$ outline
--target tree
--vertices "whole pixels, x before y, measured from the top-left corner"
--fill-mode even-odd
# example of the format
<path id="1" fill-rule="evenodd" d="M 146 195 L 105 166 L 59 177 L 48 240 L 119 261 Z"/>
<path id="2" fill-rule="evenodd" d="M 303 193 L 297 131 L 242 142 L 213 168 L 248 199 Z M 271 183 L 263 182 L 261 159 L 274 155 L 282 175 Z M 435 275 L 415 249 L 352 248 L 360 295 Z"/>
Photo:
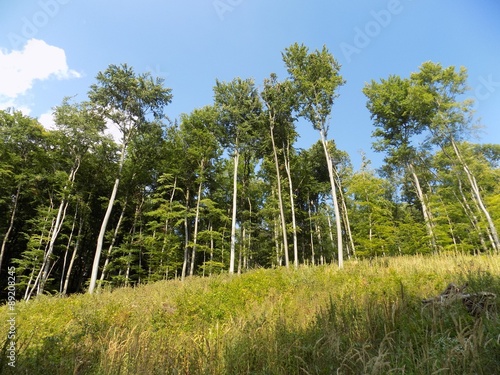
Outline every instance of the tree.
<path id="1" fill-rule="evenodd" d="M 220 126 L 224 129 L 223 142 L 224 146 L 230 150 L 233 160 L 233 184 L 231 238 L 229 273 L 233 275 L 235 268 L 236 230 L 238 192 L 238 170 L 240 155 L 251 152 L 256 142 L 259 138 L 259 133 L 262 122 L 261 113 L 261 103 L 256 89 L 253 80 L 249 79 L 244 80 L 240 78 L 237 78 L 228 83 L 217 81 L 214 90 L 215 107 L 218 113 L 218 119 Z"/>
<path id="2" fill-rule="evenodd" d="M 97 277 L 106 228 L 110 217 L 120 182 L 122 171 L 127 155 L 127 148 L 132 139 L 140 132 L 143 125 L 149 121 L 151 116 L 155 119 L 162 119 L 164 107 L 171 102 L 172 97 L 171 90 L 163 86 L 163 79 L 159 78 L 154 79 L 149 73 L 136 75 L 132 68 L 124 64 L 120 66 L 111 65 L 103 72 L 98 73 L 96 78 L 98 82 L 90 87 L 89 99 L 99 113 L 110 122 L 117 126 L 121 134 L 121 148 L 115 181 L 106 212 L 102 222 L 93 263 L 89 288 L 89 293 L 93 293 L 96 285 Z"/>
<path id="3" fill-rule="evenodd" d="M 186 145 L 186 153 L 185 158 L 190 165 L 185 164 L 197 183 L 196 207 L 194 221 L 194 230 L 192 244 L 191 261 L 189 274 L 193 276 L 194 270 L 196 253 L 198 241 L 200 214 L 200 205 L 202 201 L 203 189 L 211 163 L 220 155 L 220 151 L 216 128 L 217 113 L 213 107 L 207 106 L 200 109 L 195 109 L 191 114 L 181 116 L 180 130 L 182 135 L 182 138 Z M 187 248 L 186 251 L 182 273 L 184 279 L 187 269 L 188 259 Z"/>
<path id="4" fill-rule="evenodd" d="M 326 159 L 329 174 L 336 221 L 338 257 L 339 268 L 343 268 L 343 247 L 342 226 L 332 160 L 329 151 L 327 139 L 329 127 L 329 118 L 331 114 L 333 102 L 338 95 L 335 91 L 345 82 L 339 73 L 340 66 L 325 46 L 321 51 L 317 50 L 312 53 L 308 53 L 308 47 L 296 43 L 286 49 L 282 56 L 292 80 L 297 97 L 297 107 L 299 114 L 310 122 L 315 130 L 319 131 Z"/>
<path id="5" fill-rule="evenodd" d="M 472 200 L 488 223 L 488 230 L 494 250 L 499 250 L 500 244 L 495 224 L 483 200 L 480 188 L 474 175 L 462 154 L 459 141 L 467 137 L 472 131 L 472 104 L 470 100 L 460 101 L 459 98 L 467 91 L 466 82 L 467 75 L 464 67 L 456 72 L 454 67 L 443 68 L 440 64 L 426 62 L 421 66 L 419 71 L 411 74 L 407 80 L 394 75 L 379 83 L 373 82 L 365 87 L 363 91 L 368 98 L 368 106 L 377 129 L 373 135 L 379 139 L 374 149 L 388 152 L 387 162 L 398 168 L 403 167 L 412 177 L 415 190 L 420 203 L 432 249 L 436 251 L 438 247 L 436 240 L 435 219 L 429 204 L 430 199 L 426 191 L 431 186 L 420 178 L 429 171 L 430 165 L 429 150 L 438 145 L 444 152 L 448 147 L 452 152 L 445 152 L 463 171 L 472 193 Z M 414 146 L 415 136 L 426 135 L 427 137 L 419 141 L 419 147 Z M 464 203 L 465 211 L 469 212 L 468 204 Z M 464 198 L 463 189 L 459 194 Z"/>
<path id="6" fill-rule="evenodd" d="M 439 63 L 427 62 L 420 67 L 419 72 L 413 73 L 410 77 L 416 89 L 417 95 L 411 96 L 413 100 L 421 106 L 426 114 L 423 122 L 431 134 L 429 143 L 443 147 L 450 144 L 456 157 L 456 161 L 464 171 L 473 194 L 473 198 L 479 207 L 481 212 L 487 220 L 489 229 L 492 239 L 492 245 L 495 251 L 500 250 L 500 241 L 495 224 L 482 198 L 481 190 L 473 173 L 462 155 L 458 142 L 471 133 L 472 111 L 472 104 L 470 100 L 460 101 L 459 97 L 467 91 L 467 70 L 463 67 L 456 71 L 454 66 L 443 68 Z"/>
<path id="7" fill-rule="evenodd" d="M 416 94 L 410 80 L 401 78 L 397 76 L 389 76 L 388 80 L 383 79 L 378 83 L 374 81 L 364 87 L 363 92 L 368 98 L 367 107 L 371 113 L 371 117 L 376 128 L 372 136 L 376 138 L 373 148 L 377 151 L 387 153 L 385 161 L 392 174 L 402 169 L 411 176 L 413 187 L 420 203 L 430 242 L 430 248 L 437 252 L 437 247 L 434 229 L 434 224 L 428 202 L 428 198 L 422 185 L 419 170 L 419 162 L 425 159 L 425 152 L 416 148 L 412 144 L 413 137 L 424 132 L 423 123 L 427 114 L 423 108 L 417 105 L 412 99 Z"/>
<path id="8" fill-rule="evenodd" d="M 289 150 L 290 138 L 294 136 L 289 133 L 295 133 L 293 127 L 293 119 L 292 114 L 294 103 L 293 104 L 294 96 L 290 81 L 286 81 L 279 83 L 275 74 L 271 74 L 269 79 L 264 80 L 264 87 L 261 96 L 267 108 L 266 112 L 274 161 L 275 165 L 277 186 L 278 203 L 280 214 L 286 268 L 289 266 L 289 259 L 287 233 L 287 228 L 282 195 L 280 166 L 277 148 L 275 138 L 275 129 L 279 127 L 283 147 L 281 151 L 285 159 L 285 166 L 287 173 L 290 190 L 294 247 L 294 267 L 298 268 L 298 256 L 297 233 L 294 208 L 293 189 L 291 178 Z"/>

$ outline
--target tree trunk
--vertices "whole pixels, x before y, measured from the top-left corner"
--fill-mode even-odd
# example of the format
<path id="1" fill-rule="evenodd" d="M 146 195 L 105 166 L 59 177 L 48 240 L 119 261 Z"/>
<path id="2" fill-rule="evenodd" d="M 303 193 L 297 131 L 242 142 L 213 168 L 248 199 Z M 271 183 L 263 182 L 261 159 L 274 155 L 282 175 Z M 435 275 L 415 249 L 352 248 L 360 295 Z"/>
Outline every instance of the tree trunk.
<path id="1" fill-rule="evenodd" d="M 334 171 L 337 178 L 339 191 L 339 194 L 341 198 L 343 217 L 345 225 L 345 228 L 348 235 L 349 241 L 352 251 L 353 257 L 354 255 L 355 257 L 356 251 L 352 234 L 347 207 L 345 198 L 342 189 L 340 185 L 340 178 L 334 167 Z M 347 255 L 349 259 L 351 255 L 349 250 L 349 246 L 347 246 Z"/>
<path id="2" fill-rule="evenodd" d="M 233 194 L 232 215 L 231 234 L 230 253 L 230 257 L 229 274 L 234 274 L 235 266 L 235 260 L 236 238 L 236 221 L 237 199 L 237 179 L 239 159 L 239 150 L 235 147 L 234 161 L 233 184 Z"/>
<path id="3" fill-rule="evenodd" d="M 249 219 L 248 238 L 247 251 L 245 255 L 246 255 L 246 264 L 245 269 L 248 270 L 250 266 L 250 262 L 252 253 L 251 254 L 252 236 L 252 206 L 250 198 L 248 196 L 249 212 Z"/>
<path id="4" fill-rule="evenodd" d="M 100 278 L 100 282 L 102 285 L 102 283 L 105 279 L 112 252 L 115 243 L 121 226 L 126 209 L 128 199 L 126 198 L 121 211 L 111 242 L 107 252 L 105 262 L 103 266 Z"/>
<path id="5" fill-rule="evenodd" d="M 75 246 L 73 250 L 73 253 L 68 267 L 68 271 L 67 271 L 62 292 L 62 295 L 66 295 L 73 266 L 76 259 L 76 257 L 79 248 L 83 225 L 83 215 L 80 216 L 78 235 L 77 233 L 77 238 Z"/>
<path id="6" fill-rule="evenodd" d="M 54 225 L 53 229 L 44 258 L 41 269 L 41 273 L 38 286 L 37 295 L 42 295 L 44 290 L 45 285 L 48 278 L 52 262 L 51 261 L 51 257 L 53 253 L 54 247 L 55 242 L 64 222 L 68 205 L 67 199 L 63 198 L 60 204 Z"/>
<path id="7" fill-rule="evenodd" d="M 110 218 L 120 182 L 122 169 L 124 164 L 125 159 L 126 147 L 126 142 L 124 141 L 122 145 L 121 153 L 118 172 L 117 177 L 114 184 L 112 192 L 104 218 L 101 225 L 100 232 L 98 237 L 95 256 L 94 258 L 89 287 L 89 294 L 92 294 L 94 292 L 96 285 L 99 266 L 106 228 Z"/>
<path id="8" fill-rule="evenodd" d="M 327 218 L 329 233 L 329 237 L 331 241 L 332 245 L 334 243 L 334 239 L 333 235 L 331 219 L 330 214 L 327 213 Z"/>
<path id="9" fill-rule="evenodd" d="M 214 247 L 213 228 L 212 221 L 209 222 L 210 240 L 210 259 L 209 276 L 213 275 L 212 274 L 212 272 L 214 253 Z"/>
<path id="10" fill-rule="evenodd" d="M 168 214 L 166 220 L 165 218 L 164 233 L 164 238 L 161 250 L 160 266 L 164 265 L 163 264 L 163 255 L 165 251 L 167 242 L 168 231 L 169 221 L 169 217 Z M 172 206 L 177 184 L 177 177 L 175 177 L 174 180 L 174 184 L 172 190 L 172 191 L 169 202 L 169 214 L 173 213 L 172 212 Z"/>
<path id="11" fill-rule="evenodd" d="M 202 190 L 202 182 L 201 180 L 198 189 L 198 193 L 196 206 L 195 219 L 194 225 L 193 242 L 190 270 L 190 276 L 193 276 L 194 272 L 195 262 L 196 249 L 197 245 L 198 229 L 199 214 L 200 210 L 200 205 Z M 200 176 L 202 173 L 201 171 Z M 203 166 L 202 169 L 203 171 Z"/>
<path id="12" fill-rule="evenodd" d="M 274 157 L 277 180 L 277 184 L 278 202 L 280 212 L 281 224 L 282 237 L 285 254 L 285 265 L 288 269 L 289 263 L 288 243 L 286 225 L 286 221 L 284 213 L 284 208 L 282 196 L 281 178 L 281 174 L 280 174 L 278 157 L 274 139 L 273 124 L 270 127 L 270 132 Z"/>
<path id="13" fill-rule="evenodd" d="M 242 272 L 242 257 L 244 253 L 245 255 L 245 248 L 246 244 L 245 241 L 246 233 L 246 229 L 244 225 L 243 224 L 240 228 L 240 243 L 238 257 L 238 262 L 237 273 L 239 276 Z"/>
<path id="14" fill-rule="evenodd" d="M 311 208 L 311 202 L 309 198 L 309 193 L 308 195 L 308 215 L 310 227 L 310 236 L 311 256 L 311 260 L 313 267 L 315 264 L 315 259 L 314 240 L 314 235 L 312 223 Z"/>
<path id="15" fill-rule="evenodd" d="M 76 174 L 80 166 L 80 158 L 76 156 L 75 163 L 70 172 L 66 186 L 63 189 L 62 197 L 57 215 L 55 226 L 51 236 L 45 259 L 43 270 L 40 281 L 40 287 L 39 285 L 38 295 L 41 295 L 43 293 L 45 284 L 48 278 L 49 271 L 51 267 L 51 257 L 53 253 L 54 249 L 55 243 L 65 220 L 66 210 L 68 206 L 68 199 L 70 192 L 72 186 L 76 177 Z"/>
<path id="16" fill-rule="evenodd" d="M 16 193 L 13 200 L 13 205 L 8 228 L 2 241 L 2 244 L 0 254 L 0 272 L 1 274 L 1 269 L 6 247 L 9 237 L 14 225 L 15 216 L 16 216 L 18 200 L 20 195 L 21 185 L 20 183 L 17 188 Z"/>
<path id="17" fill-rule="evenodd" d="M 483 233 L 479 225 L 478 219 L 473 210 L 470 206 L 468 201 L 463 190 L 462 182 L 460 178 L 458 178 L 458 185 L 461 197 L 461 201 L 457 196 L 457 199 L 462 207 L 472 226 L 477 233 L 483 250 L 485 253 L 487 250 L 486 243 L 484 238 Z"/>
<path id="18" fill-rule="evenodd" d="M 426 200 L 420 185 L 419 179 L 417 175 L 414 167 L 412 163 L 408 163 L 408 169 L 412 176 L 414 184 L 415 189 L 420 202 L 422 206 L 422 211 L 424 218 L 424 220 L 430 240 L 430 245 L 431 249 L 435 254 L 437 251 L 437 247 L 435 235 L 434 231 L 434 227 Z"/>
<path id="19" fill-rule="evenodd" d="M 285 163 L 285 168 L 288 178 L 290 199 L 292 220 L 293 243 L 294 261 L 294 267 L 298 269 L 299 261 L 298 252 L 298 248 L 297 229 L 295 212 L 294 199 L 293 185 L 291 176 L 290 155 L 289 151 L 290 147 L 289 140 L 287 140 L 287 144 L 285 150 L 284 159 Z"/>
<path id="20" fill-rule="evenodd" d="M 328 149 L 326 137 L 324 129 L 321 129 L 320 132 L 321 140 L 324 150 L 330 179 L 332 198 L 334 205 L 334 209 L 336 221 L 337 237 L 338 259 L 338 267 L 343 269 L 343 239 L 342 232 L 341 219 L 339 207 L 337 197 L 336 188 L 334 178 L 333 166 L 331 158 Z"/>
<path id="21" fill-rule="evenodd" d="M 184 281 L 186 276 L 187 271 L 187 267 L 189 255 L 189 236 L 188 215 L 189 207 L 190 191 L 191 190 L 187 189 L 186 194 L 186 203 L 184 223 L 185 240 L 184 249 L 184 257 L 181 276 L 181 281 Z"/>
<path id="22" fill-rule="evenodd" d="M 62 291 L 64 282 L 64 276 L 66 268 L 67 258 L 73 237 L 75 229 L 77 219 L 78 215 L 78 203 L 77 203 L 70 233 L 64 254 L 62 271 L 61 276 L 59 292 L 61 295 Z"/>
<path id="23" fill-rule="evenodd" d="M 481 211 L 485 217 L 488 223 L 489 228 L 492 238 L 492 242 L 493 248 L 497 253 L 500 248 L 500 242 L 496 228 L 494 223 L 484 203 L 481 195 L 480 190 L 475 177 L 462 157 L 459 149 L 453 138 L 451 138 L 451 143 L 455 153 L 463 169 L 464 170 L 471 185 L 472 191 Z"/>
<path id="24" fill-rule="evenodd" d="M 41 266 L 34 281 L 33 286 L 30 287 L 30 283 L 28 283 L 27 288 L 26 300 L 30 299 L 35 290 L 37 290 L 37 296 L 40 286 L 40 282 L 45 264 L 47 259 L 46 256 L 49 244 L 49 242 L 46 243 L 44 251 L 44 255 Z M 56 219 L 53 218 L 51 221 L 51 225 L 46 238 L 50 238 L 55 229 L 55 225 Z M 45 222 L 47 222 L 51 212 L 53 209 L 53 201 L 51 197 L 50 202 L 50 206 L 45 219 Z M 45 225 L 40 236 L 39 250 L 43 243 L 44 238 L 43 233 L 45 230 Z M 32 278 L 29 279 L 32 280 Z"/>
<path id="25" fill-rule="evenodd" d="M 278 221 L 274 215 L 273 216 L 273 229 L 274 238 L 276 253 L 276 263 L 277 267 L 282 265 L 282 260 L 280 252 L 280 247 L 279 234 L 278 225 L 277 221 Z"/>
<path id="26" fill-rule="evenodd" d="M 129 233 L 130 233 L 129 245 L 128 247 L 129 249 L 127 262 L 127 266 L 125 274 L 125 286 L 127 286 L 128 287 L 130 279 L 130 272 L 132 260 L 132 249 L 136 234 L 137 221 L 142 210 L 142 208 L 144 201 L 144 195 L 143 195 L 140 202 L 136 205 L 136 209 L 134 214 L 134 218 L 133 222 L 132 227 Z"/>
<path id="27" fill-rule="evenodd" d="M 318 240 L 319 264 L 323 264 L 322 262 L 324 250 L 321 231 L 321 225 L 318 224 L 318 210 L 316 210 L 316 216 L 314 221 L 314 225 L 316 234 Z"/>

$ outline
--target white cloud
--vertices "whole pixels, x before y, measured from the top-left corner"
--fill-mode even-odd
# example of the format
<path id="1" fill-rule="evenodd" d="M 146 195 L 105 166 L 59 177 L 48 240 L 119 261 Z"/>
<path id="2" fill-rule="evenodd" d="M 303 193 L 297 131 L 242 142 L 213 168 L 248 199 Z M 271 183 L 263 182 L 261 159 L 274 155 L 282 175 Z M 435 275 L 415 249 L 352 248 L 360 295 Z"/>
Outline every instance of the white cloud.
<path id="1" fill-rule="evenodd" d="M 38 116 L 38 121 L 43 125 L 45 129 L 49 130 L 53 130 L 57 129 L 54 118 L 53 110 L 50 110 Z M 112 137 L 116 143 L 120 144 L 122 140 L 122 135 L 116 124 L 108 120 L 106 122 L 106 129 L 104 130 L 104 134 Z"/>
<path id="2" fill-rule="evenodd" d="M 38 117 L 38 121 L 47 129 L 54 130 L 52 129 L 56 129 L 56 128 L 54 120 L 53 112 L 52 110 L 42 114 Z"/>
<path id="3" fill-rule="evenodd" d="M 25 116 L 29 116 L 31 112 L 31 108 L 24 104 L 21 104 L 16 102 L 12 99 L 8 99 L 2 100 L 1 95 L 0 97 L 0 110 L 3 110 L 9 108 L 15 108 L 16 111 L 21 111 Z"/>
<path id="4" fill-rule="evenodd" d="M 36 81 L 41 81 L 53 78 L 58 79 L 67 79 L 80 77 L 79 73 L 70 69 L 67 64 L 65 51 L 61 48 L 49 45 L 44 40 L 30 39 L 21 51 L 14 50 L 10 52 L 0 49 L 0 107 L 6 108 L 10 104 L 15 104 L 15 100 L 19 97 L 27 93 L 33 86 Z"/>
<path id="5" fill-rule="evenodd" d="M 115 141 L 116 143 L 120 144 L 122 140 L 122 134 L 118 128 L 114 123 L 107 119 L 106 124 L 106 128 L 104 132 L 106 135 L 110 135 Z"/>

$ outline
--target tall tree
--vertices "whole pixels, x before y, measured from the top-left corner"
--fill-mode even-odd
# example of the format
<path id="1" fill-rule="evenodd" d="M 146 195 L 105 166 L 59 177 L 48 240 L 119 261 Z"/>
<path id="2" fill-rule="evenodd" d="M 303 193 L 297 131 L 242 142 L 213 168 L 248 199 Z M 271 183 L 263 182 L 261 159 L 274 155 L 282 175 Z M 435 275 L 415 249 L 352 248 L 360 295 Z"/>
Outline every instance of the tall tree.
<path id="1" fill-rule="evenodd" d="M 269 79 L 264 79 L 264 88 L 261 95 L 266 107 L 267 121 L 269 130 L 276 173 L 278 204 L 280 212 L 281 225 L 286 268 L 289 266 L 289 258 L 286 220 L 282 195 L 280 166 L 275 131 L 278 126 L 282 137 L 282 144 L 290 145 L 289 136 L 283 133 L 293 132 L 293 121 L 292 114 L 294 97 L 290 81 L 278 82 L 276 74 L 272 74 Z M 293 188 L 291 182 L 291 178 L 289 158 L 285 153 L 285 147 L 281 151 L 288 163 L 285 164 L 289 181 L 293 228 L 294 248 L 294 266 L 298 268 L 298 255 L 297 238 L 293 196 Z"/>
<path id="2" fill-rule="evenodd" d="M 214 88 L 215 106 L 219 115 L 219 123 L 224 130 L 223 143 L 229 150 L 232 155 L 233 161 L 233 183 L 231 237 L 229 273 L 233 274 L 235 269 L 236 231 L 238 192 L 238 168 L 241 154 L 250 153 L 259 137 L 259 133 L 262 122 L 261 114 L 262 110 L 262 105 L 259 99 L 258 92 L 252 79 L 245 79 L 237 78 L 229 82 L 223 82 L 217 81 Z"/>
<path id="3" fill-rule="evenodd" d="M 99 72 L 96 78 L 98 82 L 90 87 L 89 97 L 91 102 L 99 113 L 118 128 L 121 134 L 121 145 L 120 158 L 117 169 L 115 182 L 109 200 L 107 210 L 102 222 L 100 232 L 98 237 L 88 293 L 93 293 L 96 286 L 97 277 L 106 228 L 110 217 L 120 182 L 122 171 L 127 155 L 127 149 L 129 144 L 136 135 L 141 132 L 141 127 L 150 120 L 151 116 L 155 119 L 162 119 L 164 107 L 172 101 L 171 89 L 163 87 L 163 79 L 159 78 L 154 79 L 149 73 L 137 75 L 131 67 L 124 64 L 120 66 L 111 65 L 103 72 Z"/>
<path id="4" fill-rule="evenodd" d="M 207 106 L 199 109 L 195 109 L 191 114 L 181 116 L 180 130 L 182 135 L 182 138 L 186 145 L 186 153 L 185 158 L 189 164 L 186 165 L 194 178 L 192 179 L 198 186 L 192 189 L 196 191 L 196 204 L 194 220 L 194 230 L 192 238 L 189 275 L 193 275 L 194 271 L 196 254 L 198 243 L 199 226 L 200 216 L 200 207 L 203 197 L 203 188 L 210 170 L 209 170 L 214 161 L 220 154 L 220 150 L 219 143 L 217 139 L 218 132 L 216 128 L 217 113 L 212 106 Z M 183 266 L 182 277 L 186 276 L 188 261 L 188 254 L 186 253 Z"/>
<path id="5" fill-rule="evenodd" d="M 397 76 L 389 76 L 389 79 L 381 79 L 380 83 L 373 81 L 365 86 L 363 90 L 368 99 L 367 105 L 376 128 L 372 136 L 376 138 L 373 146 L 376 151 L 388 153 L 385 159 L 387 166 L 391 169 L 391 173 L 398 172 L 402 169 L 411 176 L 412 184 L 419 201 L 427 230 L 431 249 L 437 252 L 437 247 L 433 220 L 429 205 L 429 199 L 424 189 L 426 187 L 422 183 L 419 170 L 420 161 L 424 159 L 424 150 L 420 150 L 412 144 L 413 137 L 420 134 L 424 131 L 423 118 L 427 113 L 411 99 L 415 94 L 410 80 L 401 78 Z"/>
<path id="6" fill-rule="evenodd" d="M 326 159 L 330 180 L 337 230 L 337 244 L 339 269 L 343 267 L 343 246 L 342 225 L 338 200 L 332 160 L 329 150 L 327 138 L 329 127 L 329 119 L 334 101 L 338 95 L 336 92 L 339 86 L 343 85 L 345 82 L 339 72 L 340 66 L 324 45 L 321 51 L 317 50 L 310 54 L 306 46 L 295 43 L 286 49 L 283 54 L 283 58 L 297 94 L 297 107 L 300 115 L 309 121 L 315 130 L 319 131 Z"/>
<path id="7" fill-rule="evenodd" d="M 457 163 L 461 166 L 467 178 L 475 200 L 481 212 L 487 221 L 492 238 L 492 246 L 497 252 L 500 248 L 500 241 L 495 224 L 484 202 L 477 180 L 463 156 L 460 148 L 459 141 L 470 135 L 472 128 L 472 101 L 468 100 L 460 101 L 461 96 L 467 92 L 467 70 L 463 67 L 456 71 L 454 66 L 443 68 L 440 63 L 424 62 L 418 72 L 412 74 L 410 78 L 415 87 L 416 95 L 412 96 L 412 100 L 419 104 L 426 115 L 424 123 L 431 134 L 429 143 L 443 147 L 449 144 L 455 155 Z"/>

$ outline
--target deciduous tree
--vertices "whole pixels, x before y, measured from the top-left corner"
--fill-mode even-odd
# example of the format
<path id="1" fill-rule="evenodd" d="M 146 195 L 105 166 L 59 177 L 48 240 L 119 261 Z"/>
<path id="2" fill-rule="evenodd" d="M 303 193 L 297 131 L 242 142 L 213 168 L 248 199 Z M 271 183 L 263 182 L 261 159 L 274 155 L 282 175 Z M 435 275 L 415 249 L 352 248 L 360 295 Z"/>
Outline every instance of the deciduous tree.
<path id="1" fill-rule="evenodd" d="M 297 95 L 297 107 L 299 114 L 310 122 L 315 130 L 319 131 L 326 159 L 330 179 L 337 231 L 337 247 L 339 268 L 343 268 L 343 246 L 342 225 L 332 160 L 329 151 L 327 139 L 329 127 L 329 121 L 334 101 L 338 95 L 336 91 L 345 82 L 339 72 L 341 67 L 325 46 L 321 51 L 317 50 L 311 53 L 306 46 L 295 43 L 286 49 L 283 54 L 283 58 Z"/>
<path id="2" fill-rule="evenodd" d="M 164 116 L 163 112 L 166 105 L 170 103 L 172 98 L 171 89 L 163 87 L 163 79 L 159 78 L 154 79 L 149 73 L 137 75 L 132 68 L 124 64 L 120 66 L 111 65 L 103 72 L 97 73 L 97 83 L 91 86 L 89 97 L 96 110 L 111 123 L 119 129 L 121 137 L 121 145 L 120 158 L 117 168 L 117 174 L 106 212 L 102 222 L 97 242 L 95 255 L 90 280 L 89 293 L 93 293 L 96 286 L 97 277 L 106 228 L 110 217 L 120 182 L 122 171 L 127 155 L 127 149 L 129 144 L 136 135 L 141 132 L 142 126 L 153 118 L 160 119 Z"/>

